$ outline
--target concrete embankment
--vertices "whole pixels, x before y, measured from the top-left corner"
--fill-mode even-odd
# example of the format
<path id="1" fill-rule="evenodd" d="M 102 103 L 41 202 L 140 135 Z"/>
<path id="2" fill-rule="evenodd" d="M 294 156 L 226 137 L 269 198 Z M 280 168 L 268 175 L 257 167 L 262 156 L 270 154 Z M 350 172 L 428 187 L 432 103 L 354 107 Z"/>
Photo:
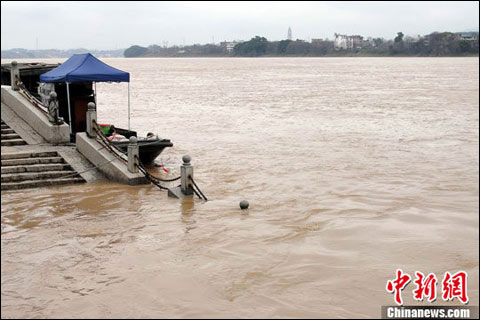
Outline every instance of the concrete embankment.
<path id="1" fill-rule="evenodd" d="M 104 180 L 105 176 L 98 171 L 92 164 L 77 151 L 74 144 L 66 143 L 61 145 L 49 143 L 23 119 L 8 105 L 4 101 L 4 91 L 2 86 L 1 123 L 2 134 L 1 139 L 1 191 L 66 184 Z"/>
<path id="2" fill-rule="evenodd" d="M 56 125 L 51 124 L 43 111 L 38 108 L 28 101 L 19 91 L 15 91 L 9 86 L 1 86 L 1 99 L 2 103 L 8 106 L 22 119 L 42 137 L 46 141 L 52 144 L 64 144 L 70 142 L 70 130 L 68 124 Z"/>
<path id="3" fill-rule="evenodd" d="M 76 144 L 71 143 L 68 124 L 54 125 L 49 122 L 45 111 L 34 105 L 19 92 L 13 90 L 7 86 L 1 86 L 2 106 L 1 110 L 2 120 L 1 158 L 2 162 L 2 190 L 6 190 L 92 181 L 108 179 L 114 181 L 131 185 L 144 184 L 150 183 L 143 174 L 129 172 L 126 163 L 119 160 L 95 139 L 90 138 L 84 133 L 77 133 Z"/>

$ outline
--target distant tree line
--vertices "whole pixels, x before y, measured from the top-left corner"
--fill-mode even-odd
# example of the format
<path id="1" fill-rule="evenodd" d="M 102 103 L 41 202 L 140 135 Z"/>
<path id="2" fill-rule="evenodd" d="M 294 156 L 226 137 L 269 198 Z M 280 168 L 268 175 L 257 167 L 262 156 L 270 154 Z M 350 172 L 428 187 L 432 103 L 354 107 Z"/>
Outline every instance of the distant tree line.
<path id="1" fill-rule="evenodd" d="M 147 47 L 133 46 L 125 50 L 124 57 L 159 57 L 200 56 L 226 56 L 249 57 L 272 56 L 457 56 L 478 55 L 479 51 L 478 33 L 469 33 L 473 36 L 466 39 L 457 33 L 446 32 L 440 33 L 436 32 L 422 37 L 405 37 L 402 32 L 398 32 L 396 37 L 392 40 L 388 40 L 381 38 L 371 38 L 364 40 L 360 47 L 349 49 L 339 49 L 334 47 L 334 40 L 317 40 L 311 43 L 300 39 L 294 40 L 269 41 L 264 37 L 256 36 L 250 40 L 236 44 L 232 50 L 227 50 L 226 46 L 212 44 L 185 46 L 181 47 L 175 46 L 170 47 L 154 45 Z"/>
<path id="2" fill-rule="evenodd" d="M 179 57 L 183 56 L 187 57 L 204 56 L 225 56 L 227 55 L 225 51 L 222 47 L 216 45 L 210 44 L 200 45 L 198 44 L 183 47 L 175 46 L 168 47 L 164 46 L 152 45 L 147 47 L 143 47 L 136 45 L 132 46 L 124 51 L 124 57 Z"/>
<path id="3" fill-rule="evenodd" d="M 12 49 L 6 50 L 1 50 L 1 59 L 26 59 L 24 58 L 32 59 L 57 58 L 70 58 L 73 54 L 90 53 L 98 57 L 123 57 L 125 53 L 125 49 L 107 50 L 95 50 L 82 48 L 74 49 L 63 50 L 59 49 L 52 49 L 32 50 L 20 48 L 16 48 Z"/>
<path id="4" fill-rule="evenodd" d="M 361 50 L 366 54 L 372 54 L 398 56 L 454 56 L 475 55 L 479 55 L 479 46 L 478 33 L 474 34 L 475 39 L 465 40 L 458 34 L 447 32 L 440 33 L 436 32 L 423 37 L 413 38 L 409 37 L 405 37 L 403 33 L 399 32 L 393 41 L 386 41 L 383 39 L 374 39 L 376 45 Z"/>

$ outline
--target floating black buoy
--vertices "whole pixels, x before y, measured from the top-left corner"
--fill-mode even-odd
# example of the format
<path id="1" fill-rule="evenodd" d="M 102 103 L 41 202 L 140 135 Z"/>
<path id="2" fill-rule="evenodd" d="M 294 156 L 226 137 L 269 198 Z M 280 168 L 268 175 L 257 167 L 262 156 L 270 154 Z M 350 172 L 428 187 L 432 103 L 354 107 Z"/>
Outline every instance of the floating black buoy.
<path id="1" fill-rule="evenodd" d="M 247 209 L 249 206 L 249 202 L 246 200 L 242 200 L 240 203 L 240 207 L 243 211 L 243 209 Z"/>

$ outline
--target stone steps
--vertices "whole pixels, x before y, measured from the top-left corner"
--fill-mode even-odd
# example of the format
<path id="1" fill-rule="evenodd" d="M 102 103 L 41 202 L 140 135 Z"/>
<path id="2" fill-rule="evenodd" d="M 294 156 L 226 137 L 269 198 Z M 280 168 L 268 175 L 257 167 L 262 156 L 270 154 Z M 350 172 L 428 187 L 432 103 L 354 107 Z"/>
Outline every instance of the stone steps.
<path id="1" fill-rule="evenodd" d="M 76 175 L 76 172 L 69 170 L 63 171 L 57 171 L 35 172 L 11 173 L 1 175 L 1 180 L 2 184 L 5 182 L 26 181 L 29 180 L 42 180 L 59 178 Z"/>
<path id="2" fill-rule="evenodd" d="M 31 165 L 39 164 L 60 163 L 64 163 L 64 162 L 63 158 L 56 156 L 58 157 L 50 157 L 28 158 L 12 159 L 6 160 L 1 160 L 1 166 L 10 166 Z"/>
<path id="3" fill-rule="evenodd" d="M 48 151 L 44 152 L 23 152 L 8 154 L 2 154 L 1 156 L 1 160 L 17 159 L 28 158 L 50 157 L 58 157 L 58 153 L 55 151 Z"/>
<path id="4" fill-rule="evenodd" d="M 16 132 L 12 129 L 2 129 L 1 132 L 2 135 L 7 134 L 11 134 Z"/>
<path id="5" fill-rule="evenodd" d="M 41 187 L 68 184 L 86 182 L 79 175 L 56 151 L 50 151 L 46 152 L 30 152 L 3 154 L 1 156 L 1 190 L 14 190 L 28 188 Z"/>
<path id="6" fill-rule="evenodd" d="M 6 140 L 17 139 L 21 139 L 21 138 L 18 134 L 14 133 L 8 134 L 3 134 L 2 132 L 1 136 L 1 140 Z"/>
<path id="7" fill-rule="evenodd" d="M 59 163 L 54 163 L 50 164 L 42 164 L 23 166 L 10 166 L 2 167 L 1 170 L 1 175 L 13 173 L 34 172 L 55 171 L 69 170 L 73 170 L 69 164 Z"/>
<path id="8" fill-rule="evenodd" d="M 82 178 L 67 178 L 63 179 L 52 179 L 32 181 L 13 182 L 7 183 L 2 182 L 1 186 L 1 190 L 15 190 L 29 188 L 43 187 L 59 185 L 79 183 L 83 183 L 86 181 Z"/>
<path id="9" fill-rule="evenodd" d="M 1 146 L 9 146 L 26 145 L 27 143 L 12 129 L 2 120 L 1 121 Z"/>
<path id="10" fill-rule="evenodd" d="M 19 139 L 5 140 L 2 139 L 1 142 L 1 146 L 11 146 L 22 145 L 26 145 L 26 143 L 23 139 Z"/>

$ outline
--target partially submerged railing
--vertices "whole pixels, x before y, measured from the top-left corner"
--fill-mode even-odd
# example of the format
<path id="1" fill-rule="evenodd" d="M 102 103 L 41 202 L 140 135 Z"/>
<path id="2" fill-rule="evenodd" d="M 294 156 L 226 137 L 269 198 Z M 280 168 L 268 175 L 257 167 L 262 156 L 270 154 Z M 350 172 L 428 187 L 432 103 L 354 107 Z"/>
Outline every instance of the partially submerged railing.
<path id="1" fill-rule="evenodd" d="M 31 94 L 21 81 L 18 84 L 19 91 L 20 95 L 21 95 L 35 106 L 43 113 L 47 116 L 48 114 L 48 110 L 47 106 L 43 105 L 43 103 Z"/>
<path id="2" fill-rule="evenodd" d="M 190 165 L 191 157 L 187 155 L 183 157 L 183 164 L 180 169 L 181 175 L 177 177 L 167 179 L 153 175 L 147 170 L 140 160 L 139 155 L 139 149 L 138 142 L 136 137 L 130 137 L 130 141 L 128 146 L 126 158 L 124 153 L 108 140 L 96 121 L 96 108 L 94 102 L 89 102 L 87 112 L 87 136 L 96 140 L 108 151 L 123 163 L 131 173 L 136 173 L 141 172 L 149 182 L 161 189 L 169 191 L 169 196 L 173 196 L 178 198 L 182 196 L 190 196 L 195 194 L 201 199 L 208 200 L 196 183 L 193 177 L 193 166 Z M 172 189 L 161 184 L 163 183 L 170 183 L 181 179 L 181 184 Z"/>

